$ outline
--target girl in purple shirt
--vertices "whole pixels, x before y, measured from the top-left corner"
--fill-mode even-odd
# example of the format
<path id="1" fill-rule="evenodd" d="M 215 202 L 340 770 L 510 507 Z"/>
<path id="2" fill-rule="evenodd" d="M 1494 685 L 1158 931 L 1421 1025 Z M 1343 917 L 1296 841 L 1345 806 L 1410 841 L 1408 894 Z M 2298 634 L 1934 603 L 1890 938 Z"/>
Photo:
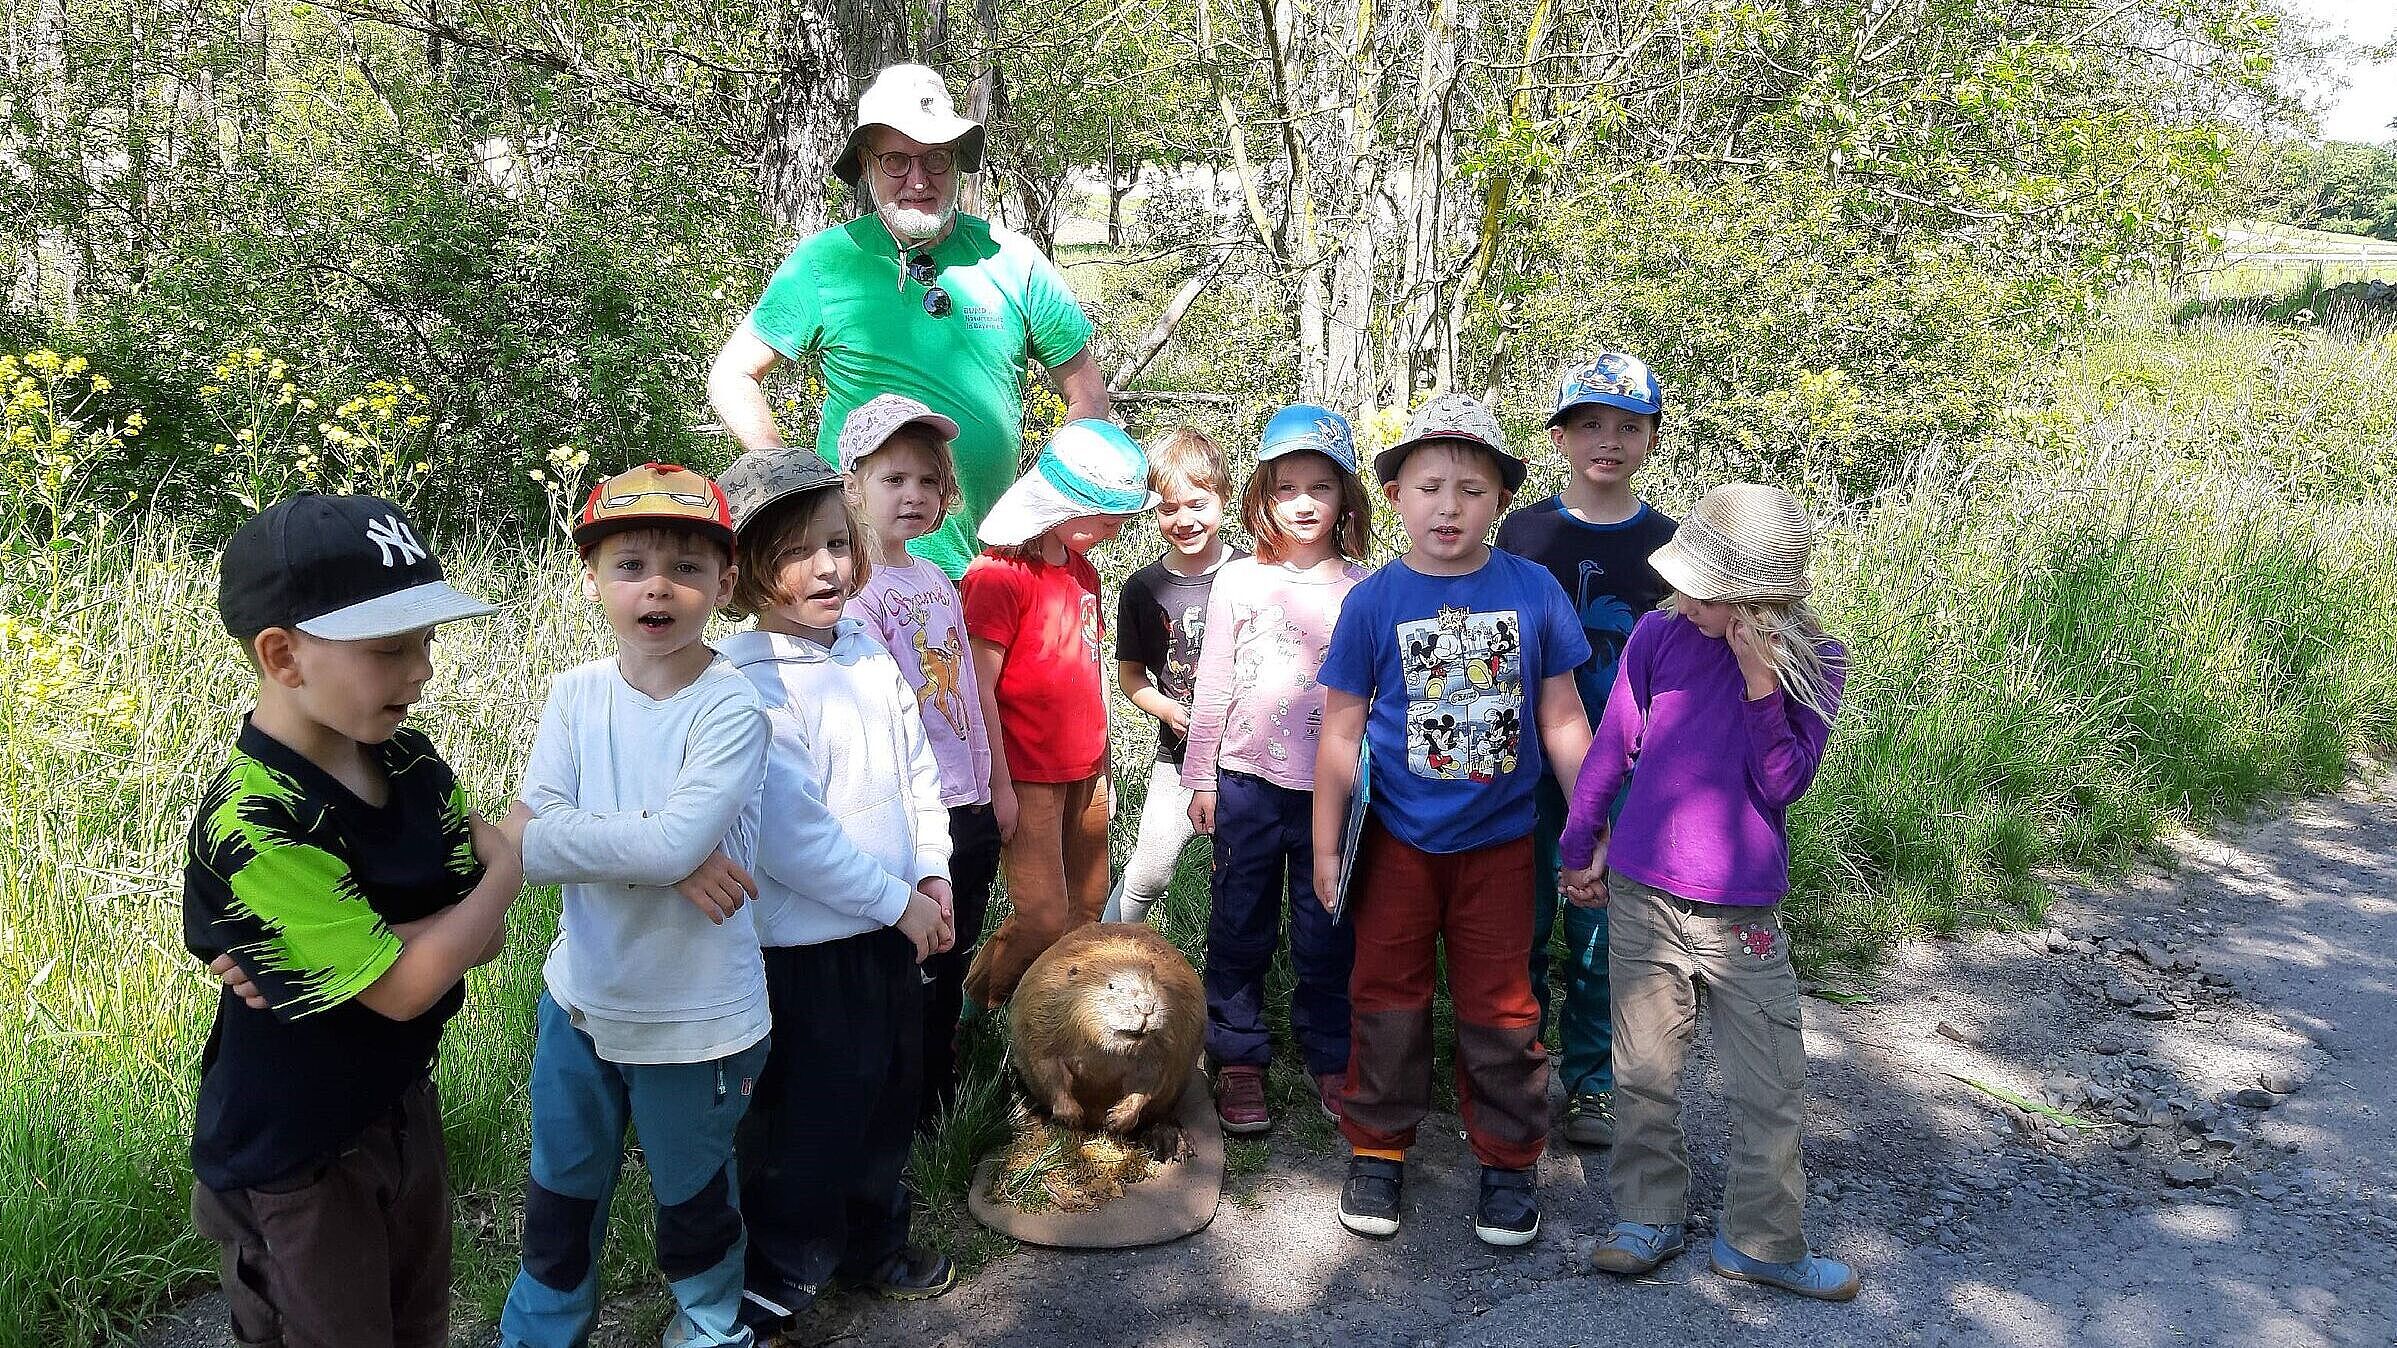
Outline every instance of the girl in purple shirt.
<path id="1" fill-rule="evenodd" d="M 1789 887 L 1785 812 L 1816 776 L 1844 683 L 1847 657 L 1806 604 L 1813 523 L 1792 496 L 1776 488 L 1737 483 L 1710 491 L 1652 562 L 1675 591 L 1670 607 L 1643 617 L 1626 644 L 1595 740 L 1578 776 L 1561 842 L 1562 887 L 1571 903 L 1609 907 L 1618 1129 L 1609 1175 L 1619 1222 L 1592 1256 L 1597 1269 L 1620 1274 L 1648 1273 L 1684 1247 L 1689 1168 L 1678 1097 L 1684 1057 L 1695 1029 L 1696 980 L 1707 984 L 1732 1127 L 1723 1212 L 1710 1253 L 1716 1273 L 1827 1300 L 1852 1299 L 1859 1281 L 1848 1264 L 1811 1253 L 1801 1225 L 1805 1188 L 1800 1160 L 1804 1067 L 1799 991 L 1777 906 Z"/>

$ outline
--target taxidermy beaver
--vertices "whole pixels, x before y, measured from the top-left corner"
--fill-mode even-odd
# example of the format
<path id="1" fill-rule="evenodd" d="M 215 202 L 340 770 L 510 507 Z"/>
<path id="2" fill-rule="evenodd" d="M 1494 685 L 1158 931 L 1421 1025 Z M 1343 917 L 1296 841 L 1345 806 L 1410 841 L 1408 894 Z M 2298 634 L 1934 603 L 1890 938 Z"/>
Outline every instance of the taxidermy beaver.
<path id="1" fill-rule="evenodd" d="M 1062 937 L 1031 965 L 1011 1000 L 1012 1056 L 1036 1104 L 1062 1127 L 1130 1135 L 1149 1125 L 1171 1119 L 1202 1047 L 1205 999 L 1200 979 L 1184 955 L 1144 923 L 1108 923 L 1082 926 Z"/>

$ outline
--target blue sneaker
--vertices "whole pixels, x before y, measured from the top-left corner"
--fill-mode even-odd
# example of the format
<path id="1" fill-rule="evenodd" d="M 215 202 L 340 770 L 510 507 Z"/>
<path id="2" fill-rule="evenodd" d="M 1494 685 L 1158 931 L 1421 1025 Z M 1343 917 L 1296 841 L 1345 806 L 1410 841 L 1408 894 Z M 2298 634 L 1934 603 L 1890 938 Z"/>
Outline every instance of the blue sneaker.
<path id="1" fill-rule="evenodd" d="M 1723 1277 L 1770 1286 L 1824 1301 L 1847 1301 L 1856 1297 L 1860 1284 L 1858 1276 L 1847 1263 L 1811 1253 L 1795 1261 L 1772 1263 L 1743 1255 L 1719 1234 L 1712 1241 L 1711 1258 L 1714 1271 Z"/>
<path id="2" fill-rule="evenodd" d="M 1685 1226 L 1679 1223 L 1657 1225 L 1621 1220 L 1593 1250 L 1592 1263 L 1597 1270 L 1628 1276 L 1649 1273 L 1685 1250 Z"/>

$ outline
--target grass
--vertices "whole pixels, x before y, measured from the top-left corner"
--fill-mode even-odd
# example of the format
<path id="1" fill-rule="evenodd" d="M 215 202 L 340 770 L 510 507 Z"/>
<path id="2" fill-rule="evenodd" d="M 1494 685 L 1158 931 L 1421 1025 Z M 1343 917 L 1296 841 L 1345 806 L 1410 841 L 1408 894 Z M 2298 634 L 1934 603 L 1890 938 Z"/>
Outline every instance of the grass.
<path id="1" fill-rule="evenodd" d="M 1881 497 L 1829 512 L 1817 579 L 1828 617 L 1858 656 L 1849 700 L 1820 782 L 1793 815 L 1798 944 L 1814 963 L 1864 968 L 1899 938 L 2035 918 L 2052 868 L 2116 868 L 2170 829 L 2225 819 L 2277 795 L 2335 785 L 2357 759 L 2397 746 L 2397 436 L 2387 395 L 2397 343 L 2376 333 L 2272 330 L 2204 319 L 2092 339 L 2060 366 L 2056 390 L 1976 462 L 1931 462 Z M 209 1280 L 213 1253 L 190 1234 L 184 1199 L 190 1095 L 213 989 L 179 945 L 177 868 L 190 811 L 244 704 L 243 670 L 212 615 L 213 563 L 170 534 L 128 526 L 121 536 L 0 577 L 0 811 L 10 823 L 0 874 L 0 1347 L 104 1338 Z M 502 801 L 527 750 L 543 675 L 604 649 L 564 559 L 488 541 L 448 551 L 454 578 L 508 603 L 501 617 L 445 630 L 423 721 L 486 808 Z M 519 904 L 506 957 L 475 975 L 441 1067 L 460 1210 L 460 1295 L 470 1311 L 494 1312 L 512 1271 L 527 1132 L 524 1085 L 541 957 L 555 925 L 554 894 Z M 1009 1247 L 963 1215 L 971 1166 L 1006 1136 L 1003 1027 L 991 1022 L 969 1032 L 964 1103 L 914 1154 L 927 1232 L 973 1268 Z M 628 1173 L 605 1269 L 612 1295 L 650 1290 L 645 1183 Z M 1168 937 L 1195 953 L 1203 941 L 1205 876 L 1187 864 L 1157 916 Z M 1275 1099 L 1304 1139 L 1318 1143 L 1297 1072 L 1276 1070 Z M 1136 789 L 1145 776 L 1146 729 L 1127 717 L 1116 777 Z M 1233 1196 L 1252 1190 L 1267 1151 L 1237 1142 L 1230 1152 Z M 1117 577 L 1151 540 L 1133 530 L 1107 569 Z M 1656 481 L 1654 493 L 1670 507 L 1706 484 Z"/>

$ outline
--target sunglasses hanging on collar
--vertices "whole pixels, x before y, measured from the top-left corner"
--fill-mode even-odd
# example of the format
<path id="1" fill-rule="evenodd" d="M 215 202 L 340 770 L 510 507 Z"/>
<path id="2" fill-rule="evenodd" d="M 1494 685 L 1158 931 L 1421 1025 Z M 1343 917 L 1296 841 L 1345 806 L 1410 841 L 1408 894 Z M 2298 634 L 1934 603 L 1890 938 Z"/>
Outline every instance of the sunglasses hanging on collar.
<path id="1" fill-rule="evenodd" d="M 919 250 L 903 258 L 900 288 L 904 289 L 906 282 L 911 279 L 928 288 L 921 304 L 925 312 L 935 318 L 945 317 L 953 310 L 953 304 L 949 293 L 936 282 L 938 267 L 928 251 Z"/>

